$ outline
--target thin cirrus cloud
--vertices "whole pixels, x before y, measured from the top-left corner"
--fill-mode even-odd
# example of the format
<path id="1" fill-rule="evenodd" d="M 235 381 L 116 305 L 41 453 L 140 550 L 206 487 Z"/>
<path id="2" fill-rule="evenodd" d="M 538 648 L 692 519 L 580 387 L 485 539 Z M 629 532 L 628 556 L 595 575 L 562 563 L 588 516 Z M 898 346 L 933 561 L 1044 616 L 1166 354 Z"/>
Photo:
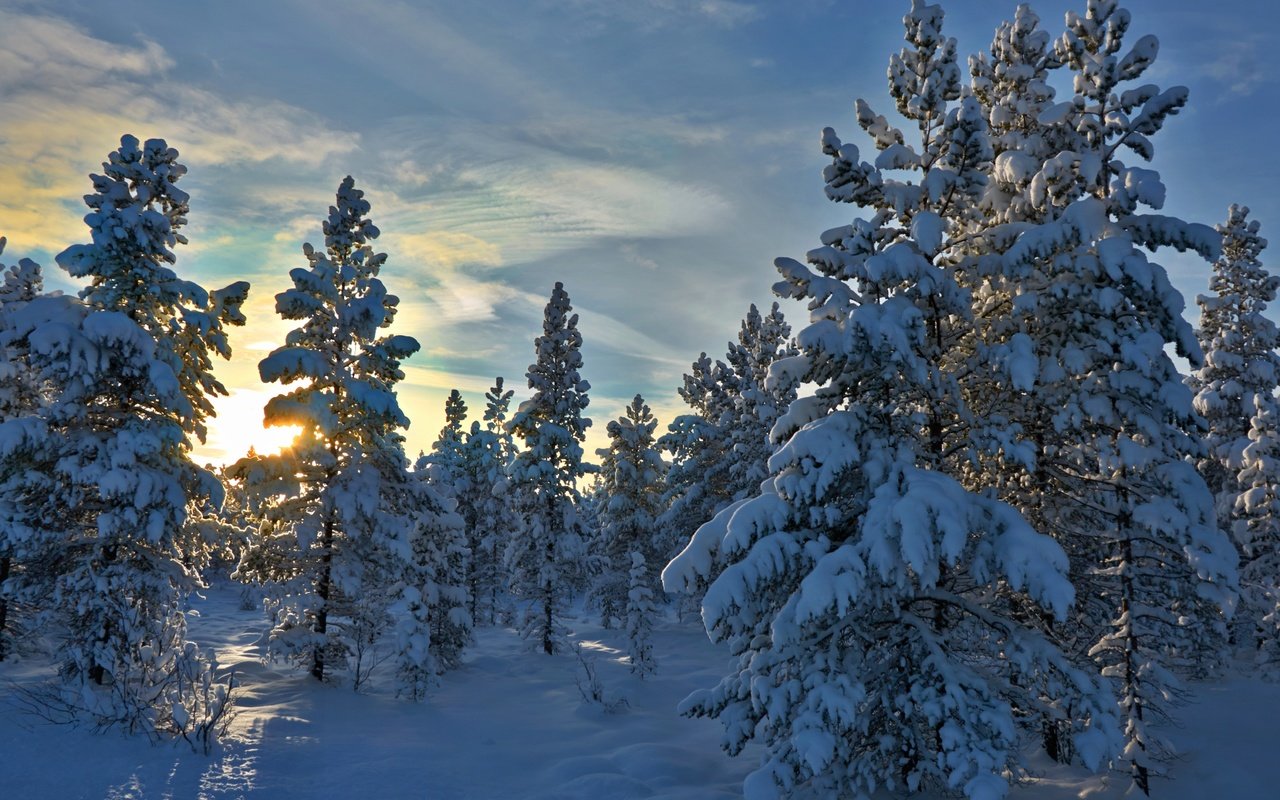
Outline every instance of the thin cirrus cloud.
<path id="1" fill-rule="evenodd" d="M 98 40 L 70 22 L 59 18 L 0 11 L 0 144 L 6 152 L 30 155 L 0 163 L 0 212 L 13 248 L 50 253 L 83 236 L 81 196 L 90 188 L 86 177 L 118 143 L 121 133 L 159 134 L 193 154 L 206 166 L 278 159 L 311 166 L 352 149 L 359 143 L 357 134 L 328 129 L 311 113 L 273 99 L 232 101 L 207 90 L 163 79 L 174 60 L 159 44 L 144 39 L 133 45 Z"/>
<path id="2" fill-rule="evenodd" d="M 587 20 L 620 21 L 652 31 L 675 25 L 686 24 L 691 20 L 705 20 L 723 28 L 733 28 L 758 20 L 763 14 L 757 4 L 727 0 L 640 0 L 636 2 L 620 3 L 609 0 L 571 0 L 569 5 L 584 15 Z"/>
<path id="3" fill-rule="evenodd" d="M 323 244 L 320 227 L 339 181 L 348 173 L 367 194 L 389 260 L 382 277 L 401 303 L 395 331 L 418 337 L 424 349 L 408 362 L 403 394 L 411 451 L 430 446 L 448 384 L 457 385 L 474 404 L 497 374 L 521 395 L 547 295 L 555 281 L 564 281 L 579 315 L 594 417 L 611 419 L 638 390 L 655 409 L 681 410 L 674 389 L 698 351 L 720 355 L 749 304 L 769 305 L 773 255 L 802 256 L 824 229 L 847 223 L 859 211 L 823 199 L 818 132 L 827 124 L 865 148 L 853 121 L 852 100 L 860 96 L 885 111 L 884 63 L 902 45 L 901 8 L 810 0 L 773 4 L 725 0 L 506 0 L 467 4 L 428 0 L 382 0 L 362 5 L 356 18 L 340 0 L 225 0 L 217 4 L 171 4 L 158 16 L 153 0 L 114 0 L 110 16 L 89 0 L 19 2 L 0 12 L 0 143 L 9 155 L 0 165 L 0 232 L 10 238 L 7 256 L 46 258 L 87 235 L 81 220 L 88 177 L 125 132 L 169 139 L 191 170 L 183 185 L 192 195 L 188 246 L 178 253 L 182 273 L 210 287 L 250 279 L 249 327 L 234 332 L 235 360 L 217 373 L 244 401 L 259 389 L 256 361 L 293 326 L 274 313 L 274 295 L 289 287 L 288 270 L 305 265 L 301 243 Z M 1192 104 L 1157 141 L 1173 214 L 1213 222 L 1231 202 L 1246 202 L 1264 222 L 1280 217 L 1264 188 L 1274 183 L 1275 160 L 1265 148 L 1222 148 L 1220 130 L 1251 129 L 1277 83 L 1253 67 L 1253 53 L 1268 52 L 1274 29 L 1237 23 L 1243 0 L 1222 0 L 1221 9 L 1171 0 L 1125 0 L 1134 10 L 1134 34 L 1157 32 L 1163 45 L 1151 81 L 1192 86 Z M 966 54 L 985 46 L 1006 11 L 949 4 L 946 28 Z M 1037 2 L 1045 28 L 1060 31 L 1063 9 L 1081 10 L 1084 0 Z M 1179 280 L 1185 295 L 1203 291 L 1203 267 L 1193 264 Z M 789 304 L 785 311 L 797 326 L 805 311 Z"/>

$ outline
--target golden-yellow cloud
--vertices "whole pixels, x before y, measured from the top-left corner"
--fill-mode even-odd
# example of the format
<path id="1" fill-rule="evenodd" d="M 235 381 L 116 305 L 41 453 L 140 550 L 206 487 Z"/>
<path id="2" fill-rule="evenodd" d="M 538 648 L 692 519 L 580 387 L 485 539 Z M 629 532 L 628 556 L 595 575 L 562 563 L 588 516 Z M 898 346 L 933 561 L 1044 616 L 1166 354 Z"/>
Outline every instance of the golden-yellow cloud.
<path id="1" fill-rule="evenodd" d="M 401 266 L 418 265 L 432 272 L 438 269 L 450 271 L 464 265 L 495 267 L 503 264 L 501 249 L 498 245 L 465 232 L 451 231 L 436 231 L 425 233 L 399 234 L 388 233 L 380 243 Z"/>
<path id="2" fill-rule="evenodd" d="M 356 148 L 360 137 L 354 133 L 332 130 L 314 114 L 277 101 L 234 101 L 171 78 L 167 73 L 173 62 L 157 43 L 145 41 L 133 46 L 99 40 L 66 21 L 55 17 L 0 11 L 0 147 L 11 156 L 0 168 L 0 230 L 9 238 L 14 254 L 39 249 L 55 253 L 86 236 L 81 220 L 86 211 L 79 199 L 92 188 L 87 175 L 97 170 L 125 132 L 144 138 L 161 136 L 183 153 L 183 162 L 202 166 L 280 160 L 313 165 Z"/>

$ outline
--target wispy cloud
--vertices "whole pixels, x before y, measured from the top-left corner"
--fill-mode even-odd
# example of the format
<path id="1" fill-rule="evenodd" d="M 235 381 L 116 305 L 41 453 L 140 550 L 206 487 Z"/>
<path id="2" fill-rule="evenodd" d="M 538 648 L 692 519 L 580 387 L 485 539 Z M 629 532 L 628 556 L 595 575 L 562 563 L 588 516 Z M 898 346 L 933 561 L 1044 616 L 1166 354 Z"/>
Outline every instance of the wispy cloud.
<path id="1" fill-rule="evenodd" d="M 378 241 L 381 247 L 396 254 L 400 263 L 420 264 L 432 270 L 443 270 L 452 271 L 463 265 L 491 267 L 501 266 L 503 259 L 500 247 L 494 243 L 465 232 L 444 230 L 422 233 L 404 233 L 392 232 Z"/>
<path id="2" fill-rule="evenodd" d="M 239 278 L 251 280 L 247 327 L 233 332 L 234 360 L 214 367 L 222 380 L 258 403 L 282 388 L 258 383 L 257 362 L 295 326 L 276 315 L 274 295 L 290 286 L 288 270 L 305 264 L 300 244 L 322 245 L 320 226 L 341 176 L 351 173 L 374 206 L 372 216 L 384 233 L 375 246 L 391 256 L 382 278 L 401 302 L 395 330 L 419 338 L 424 350 L 407 363 L 401 402 L 413 420 L 413 450 L 438 430 L 443 393 L 458 387 L 478 403 L 497 373 L 520 393 L 552 281 L 566 281 L 585 337 L 598 429 L 640 390 L 658 408 L 694 353 L 680 350 L 687 326 L 704 326 L 735 288 L 699 299 L 693 272 L 678 267 L 699 258 L 697 274 L 740 272 L 725 266 L 749 236 L 733 236 L 749 171 L 739 169 L 762 126 L 740 126 L 733 115 L 757 113 L 749 102 L 732 112 L 679 104 L 655 105 L 633 89 L 590 72 L 600 40 L 570 36 L 573 51 L 548 59 L 568 17 L 592 19 L 637 43 L 655 43 L 637 29 L 728 36 L 761 13 L 752 3 L 642 0 L 634 4 L 556 4 L 555 12 L 537 21 L 516 3 L 483 13 L 458 6 L 387 2 L 365 8 L 361 26 L 348 26 L 336 0 L 275 5 L 263 25 L 282 25 L 307 42 L 342 42 L 331 64 L 298 68 L 279 52 L 220 51 L 216 32 L 178 47 L 173 26 L 148 28 L 155 40 L 117 33 L 130 26 L 85 26 L 54 16 L 52 5 L 31 5 L 32 13 L 0 12 L 0 146 L 25 157 L 0 164 L 0 233 L 8 233 L 13 256 L 41 246 L 47 254 L 86 237 L 80 196 L 89 188 L 88 178 L 124 132 L 169 139 L 192 171 L 182 184 L 192 193 L 191 240 L 179 254 L 182 273 L 211 287 Z M 679 257 L 676 242 L 705 242 L 709 256 Z M 246 94 L 232 76 L 271 75 Z M 537 29 L 493 25 L 494 16 L 521 18 Z M 317 102 L 316 75 L 332 83 L 333 94 Z M 745 71 L 748 58 L 738 52 L 725 62 Z"/>
<path id="3" fill-rule="evenodd" d="M 723 28 L 733 28 L 758 20 L 763 14 L 756 4 L 731 0 L 638 0 L 624 3 L 611 0 L 569 0 L 567 6 L 590 19 L 617 20 L 655 32 L 669 26 L 687 24 L 692 21 L 704 21 Z"/>
<path id="4" fill-rule="evenodd" d="M 626 261 L 651 271 L 655 271 L 659 269 L 658 263 L 652 259 L 640 254 L 638 245 L 633 242 L 625 242 L 619 248 L 619 252 Z"/>
<path id="5" fill-rule="evenodd" d="M 0 165 L 0 184 L 7 189 L 0 197 L 0 220 L 17 249 L 40 248 L 55 252 L 84 234 L 78 222 L 85 212 L 78 200 L 89 188 L 87 173 L 96 170 L 123 133 L 163 137 L 204 166 L 248 164 L 277 160 L 313 165 L 357 146 L 357 134 L 331 129 L 314 114 L 270 98 L 230 100 L 212 92 L 168 79 L 174 61 L 160 45 L 144 39 L 133 45 L 98 40 L 74 24 L 55 17 L 0 11 L 0 145 L 5 151 L 29 153 L 29 158 Z"/>
<path id="6" fill-rule="evenodd" d="M 401 309 L 405 320 L 412 320 L 419 329 L 438 334 L 432 338 L 438 340 L 451 335 L 464 341 L 472 336 L 472 331 L 450 332 L 445 328 L 465 323 L 479 323 L 497 320 L 499 309 L 512 303 L 528 304 L 526 295 L 500 281 L 477 279 L 463 272 L 453 272 L 428 285 L 419 283 L 413 289 L 414 295 L 408 297 L 403 274 L 397 278 L 400 288 L 393 288 L 402 298 Z M 458 346 L 463 347 L 465 342 L 459 341 Z M 476 348 L 467 348 L 468 353 Z"/>
<path id="7" fill-rule="evenodd" d="M 1265 83 L 1274 79 L 1274 72 L 1268 68 L 1264 68 L 1264 64 L 1268 64 L 1271 56 L 1262 52 L 1263 41 L 1260 36 L 1246 39 L 1235 38 L 1230 47 L 1224 47 L 1218 50 L 1216 57 L 1204 64 L 1203 69 L 1211 77 L 1225 85 L 1230 93 L 1239 97 L 1246 97 L 1252 95 Z"/>

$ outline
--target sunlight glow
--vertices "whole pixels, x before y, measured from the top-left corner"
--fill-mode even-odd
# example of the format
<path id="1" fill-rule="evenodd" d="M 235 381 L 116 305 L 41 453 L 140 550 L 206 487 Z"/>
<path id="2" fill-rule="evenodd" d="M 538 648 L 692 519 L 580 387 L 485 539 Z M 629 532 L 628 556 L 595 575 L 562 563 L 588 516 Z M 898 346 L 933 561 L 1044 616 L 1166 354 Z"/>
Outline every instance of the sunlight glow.
<path id="1" fill-rule="evenodd" d="M 295 426 L 263 427 L 263 405 L 275 393 L 261 389 L 231 389 L 229 396 L 213 399 L 217 416 L 208 420 L 209 433 L 206 444 L 195 447 L 195 459 L 198 463 L 229 464 L 244 456 L 251 446 L 260 454 L 275 453 L 291 444 L 301 430 Z"/>

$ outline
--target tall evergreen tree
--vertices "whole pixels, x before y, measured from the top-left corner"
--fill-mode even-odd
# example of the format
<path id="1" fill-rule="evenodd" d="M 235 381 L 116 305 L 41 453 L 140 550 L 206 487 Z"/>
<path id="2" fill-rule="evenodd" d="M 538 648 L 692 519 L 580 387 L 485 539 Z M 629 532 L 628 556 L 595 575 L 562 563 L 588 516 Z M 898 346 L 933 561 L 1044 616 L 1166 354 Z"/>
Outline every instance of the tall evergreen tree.
<path id="1" fill-rule="evenodd" d="M 642 567 L 654 571 L 647 576 L 648 592 L 644 600 L 652 605 L 657 587 L 656 567 L 668 553 L 656 522 L 662 491 L 661 482 L 666 466 L 655 446 L 654 432 L 657 422 L 640 395 L 636 395 L 621 417 L 608 423 L 609 447 L 598 451 L 602 458 L 601 472 L 602 507 L 599 539 L 603 565 L 596 590 L 605 627 L 620 626 L 633 616 L 630 597 L 636 577 L 633 555 L 640 555 Z"/>
<path id="2" fill-rule="evenodd" d="M 731 368 L 722 361 L 713 362 L 704 351 L 693 364 L 691 370 L 683 376 L 683 385 L 676 390 L 693 412 L 675 417 L 659 441 L 660 447 L 669 454 L 671 465 L 668 474 L 660 524 L 671 541 L 671 551 L 678 550 L 695 530 L 733 500 L 730 474 L 732 446 L 730 439 L 734 420 L 734 398 L 737 394 L 736 380 Z"/>
<path id="3" fill-rule="evenodd" d="M 1063 619 L 1073 599 L 1064 552 L 1052 540 L 1033 531 L 1014 509 L 982 493 L 966 491 L 953 475 L 985 448 L 962 397 L 973 317 L 968 291 L 980 262 L 968 236 L 978 219 L 992 156 L 980 105 L 960 89 L 954 41 L 941 37 L 942 10 L 914 1 L 905 21 L 908 46 L 889 63 L 890 91 L 901 114 L 915 124 L 921 141 L 915 146 L 860 99 L 857 119 L 881 152 L 872 166 L 827 128 L 822 147 L 834 160 L 825 173 L 829 198 L 872 208 L 873 216 L 823 234 L 823 247 L 808 253 L 809 267 L 784 257 L 776 262 L 784 279 L 774 291 L 809 302 L 811 324 L 796 337 L 801 353 L 775 368 L 813 386 L 813 394 L 794 401 L 774 430 L 783 439 L 760 495 L 722 511 L 663 573 L 667 589 L 688 585 L 709 566 L 700 540 L 714 537 L 725 568 L 707 592 L 702 612 L 711 636 L 728 641 L 739 666 L 714 689 L 689 697 L 684 712 L 721 718 L 731 753 L 757 738 L 768 749 L 765 764 L 747 780 L 747 796 L 863 796 L 883 788 L 956 790 L 970 797 L 1001 797 L 1019 766 L 1017 718 L 1046 709 L 1045 697 L 1073 699 L 1069 720 L 1083 753 L 1095 767 L 1114 751 L 1119 737 L 1108 695 L 1049 641 L 1021 623 L 992 596 L 1020 593 L 1053 617 Z M 911 181 L 891 177 L 889 169 L 916 172 Z"/>
<path id="4" fill-rule="evenodd" d="M 1280 287 L 1280 276 L 1271 275 L 1259 259 L 1267 241 L 1259 235 L 1259 221 L 1248 219 L 1249 208 L 1232 205 L 1226 223 L 1216 228 L 1222 236 L 1222 255 L 1214 262 L 1209 295 L 1196 298 L 1202 314 L 1198 337 L 1204 352 L 1204 365 L 1190 377 L 1196 408 L 1208 421 L 1207 452 L 1198 465 L 1214 495 L 1219 526 L 1230 533 L 1241 558 L 1242 606 L 1235 629 L 1245 644 L 1263 644 L 1264 658 L 1271 660 L 1275 634 L 1274 613 L 1276 606 L 1276 568 L 1280 555 L 1280 525 L 1272 518 L 1274 485 L 1280 477 L 1273 456 L 1277 406 L 1276 392 L 1280 385 L 1280 331 L 1264 314 Z"/>
<path id="5" fill-rule="evenodd" d="M 466 462 L 470 483 L 474 493 L 474 520 L 468 528 L 468 544 L 471 554 L 469 577 L 469 589 L 473 619 L 492 625 L 496 623 L 501 602 L 500 597 L 505 583 L 501 568 L 505 544 L 508 540 L 515 512 L 512 506 L 513 498 L 508 486 L 508 475 L 515 449 L 511 434 L 505 428 L 510 400 L 515 392 L 504 388 L 503 378 L 497 377 L 494 385 L 485 395 L 484 426 L 474 422 L 465 444 Z"/>
<path id="6" fill-rule="evenodd" d="M 768 473 L 767 460 L 773 449 L 771 429 L 796 395 L 796 382 L 784 369 L 771 376 L 773 364 L 798 353 L 790 337 L 790 327 L 775 301 L 768 315 L 762 315 L 753 303 L 742 322 L 736 342 L 730 342 L 725 361 L 711 362 L 704 352 L 678 391 L 694 412 L 674 419 L 659 444 L 673 456 L 666 484 L 665 509 L 658 523 L 669 539 L 667 556 L 673 555 L 687 543 L 698 527 L 731 503 L 754 496 Z M 715 537 L 700 538 L 708 564 L 715 562 Z M 702 582 L 685 599 L 700 603 Z"/>
<path id="7" fill-rule="evenodd" d="M 1257 400 L 1270 405 L 1280 382 L 1280 330 L 1264 313 L 1280 287 L 1280 276 L 1271 275 L 1259 259 L 1267 243 L 1259 234 L 1259 221 L 1248 219 L 1249 208 L 1232 205 L 1226 223 L 1216 228 L 1222 236 L 1222 253 L 1214 263 L 1209 287 L 1212 294 L 1196 297 L 1201 313 L 1198 335 L 1204 354 L 1204 365 L 1192 375 L 1189 383 L 1195 391 L 1195 408 L 1208 420 L 1208 455 L 1200 461 L 1201 471 L 1215 495 L 1221 528 L 1232 532 L 1239 548 L 1245 552 L 1250 544 L 1243 529 L 1237 531 L 1233 511 L 1240 488 L 1236 477 L 1241 468 Z"/>
<path id="8" fill-rule="evenodd" d="M 562 649 L 561 613 L 575 578 L 574 572 L 584 550 L 576 515 L 578 495 L 577 480 L 591 470 L 582 460 L 581 443 L 592 420 L 581 416 L 588 404 L 589 383 L 580 377 L 582 337 L 564 285 L 557 281 L 545 310 L 542 335 L 535 339 L 536 360 L 526 373 L 533 396 L 521 404 L 509 422 L 509 430 L 524 441 L 525 448 L 516 455 L 510 471 L 524 527 L 509 544 L 504 559 L 512 576 L 512 590 L 529 604 L 524 631 L 548 655 Z"/>
<path id="9" fill-rule="evenodd" d="M 226 392 L 209 372 L 209 352 L 230 356 L 224 326 L 244 323 L 239 309 L 249 286 L 241 281 L 211 294 L 171 270 L 189 198 L 173 184 L 185 173 L 176 151 L 157 138 L 142 143 L 127 134 L 93 181 L 95 191 L 85 197 L 93 243 L 68 247 L 56 259 L 72 276 L 90 279 L 79 300 L 61 296 L 30 298 L 6 322 L 6 343 L 25 352 L 35 380 L 53 389 L 38 414 L 8 420 L 0 461 L 4 517 L 17 536 L 32 545 L 48 568 L 50 613 L 61 629 L 59 651 L 67 705 L 102 726 L 119 724 L 133 730 L 182 734 L 217 701 L 195 689 L 209 680 L 209 665 L 185 639 L 184 603 L 209 555 L 209 546 L 186 524 L 191 508 L 221 504 L 222 490 L 215 476 L 191 463 L 189 434 L 203 438 L 203 421 L 212 411 L 210 395 Z"/>
<path id="10" fill-rule="evenodd" d="M 52 391 L 41 384 L 20 341 L 8 341 L 6 321 L 23 306 L 43 293 L 43 279 L 40 265 L 26 258 L 11 266 L 0 264 L 3 280 L 0 290 L 0 422 L 38 414 Z M 17 553 L 24 543 L 16 537 L 14 528 L 8 524 L 0 524 L 0 662 L 13 650 L 18 628 L 15 601 L 23 594 L 26 565 L 15 561 Z M 0 236 L 0 255 L 6 244 L 6 239 Z"/>
<path id="11" fill-rule="evenodd" d="M 1186 463 L 1198 455 L 1198 420 L 1164 347 L 1170 344 L 1196 364 L 1201 355 L 1166 273 L 1139 250 L 1191 249 L 1212 260 L 1218 252 L 1217 238 L 1206 226 L 1145 212 L 1163 206 L 1166 191 L 1157 173 L 1126 161 L 1154 157 L 1153 137 L 1187 102 L 1185 86 L 1162 90 L 1151 83 L 1125 89 L 1153 64 L 1159 48 L 1154 36 L 1143 36 L 1124 49 L 1131 16 L 1114 2 L 1089 2 L 1085 15 L 1068 14 L 1065 32 L 1053 42 L 1026 7 L 998 31 L 990 55 L 971 60 L 974 94 L 983 101 L 992 129 L 996 161 L 984 203 L 988 219 L 974 240 L 992 254 L 975 291 L 980 363 L 968 392 L 1001 454 L 969 477 L 978 486 L 993 486 L 1040 530 L 1052 534 L 1068 551 L 1081 601 L 1068 626 L 1045 625 L 1077 658 L 1094 660 L 1119 688 L 1127 730 L 1126 756 L 1137 787 L 1147 790 L 1152 763 L 1148 721 L 1166 714 L 1172 666 L 1201 671 L 1215 658 L 1223 638 L 1219 607 L 1230 608 L 1234 572 L 1226 541 L 1214 533 L 1204 485 Z M 1048 78 L 1055 69 L 1071 73 L 1071 96 L 1057 104 Z"/>
<path id="12" fill-rule="evenodd" d="M 451 391 L 446 399 L 444 408 L 445 423 L 432 447 L 432 452 L 425 456 L 425 465 L 430 470 L 437 473 L 435 480 L 446 487 L 446 491 L 456 495 L 466 491 L 461 487 L 455 486 L 455 483 L 464 479 L 463 455 L 465 434 L 464 429 L 468 407 L 457 389 Z"/>
<path id="13" fill-rule="evenodd" d="M 187 170 L 178 160 L 178 151 L 159 139 L 149 139 L 140 147 L 136 137 L 124 135 L 120 146 L 103 165 L 103 173 L 90 175 L 95 191 L 84 198 L 91 211 L 84 219 L 93 236 L 91 244 L 73 245 L 56 256 L 57 263 L 73 277 L 88 279 L 89 285 L 79 294 L 90 308 L 121 311 L 161 344 L 159 357 L 171 366 L 193 411 L 183 428 L 203 442 L 206 431 L 204 420 L 214 414 L 211 397 L 227 394 L 225 387 L 212 375 L 211 353 L 226 359 L 231 357 L 224 326 L 245 324 L 240 309 L 250 286 L 241 280 L 213 293 L 178 277 L 171 267 L 177 261 L 173 248 L 188 241 L 180 231 L 189 209 L 189 196 L 175 185 Z"/>
<path id="14" fill-rule="evenodd" d="M 454 510 L 449 510 L 453 500 L 433 481 L 418 472 L 399 495 L 403 504 L 394 507 L 411 522 L 408 563 L 404 565 L 398 599 L 392 608 L 398 642 L 397 657 L 398 692 L 416 700 L 421 699 L 442 673 L 459 665 L 464 647 L 470 642 L 473 619 L 470 612 L 465 572 L 469 557 L 464 518 Z"/>
<path id="15" fill-rule="evenodd" d="M 393 322 L 399 301 L 377 277 L 387 257 L 371 248 L 380 231 L 367 216 L 371 206 L 349 176 L 341 184 L 324 225 L 325 251 L 304 245 L 308 266 L 290 271 L 294 287 L 277 295 L 277 310 L 284 319 L 301 322 L 259 366 L 264 381 L 296 386 L 266 403 L 265 420 L 268 425 L 296 425 L 302 430 L 292 446 L 277 455 L 242 461 L 234 468 L 261 504 L 262 538 L 241 566 L 241 576 L 276 584 L 276 623 L 271 635 L 273 652 L 307 665 L 317 680 L 347 668 L 357 683 L 361 680 L 360 656 L 371 641 L 392 622 L 387 613 L 397 599 L 413 607 L 416 621 L 431 630 L 401 635 L 401 641 L 439 642 L 437 634 L 467 621 L 451 612 L 457 597 L 441 589 L 457 582 L 447 566 L 423 561 L 451 558 L 457 548 L 448 541 L 460 535 L 460 523 L 436 503 L 418 501 L 404 454 L 402 429 L 408 425 L 396 399 L 394 386 L 404 376 L 399 363 L 419 349 L 419 342 L 408 336 L 382 333 Z M 410 660 L 432 670 L 424 657 Z M 420 681 L 410 678 L 414 695 Z"/>
<path id="16" fill-rule="evenodd" d="M 729 434 L 730 447 L 729 488 L 732 498 L 738 500 L 755 494 L 768 474 L 767 461 L 774 448 L 770 435 L 773 427 L 795 397 L 796 387 L 791 375 L 782 369 L 771 379 L 771 368 L 776 361 L 794 356 L 798 352 L 790 338 L 790 326 L 786 321 L 776 301 L 767 315 L 762 315 L 753 303 L 743 321 L 736 342 L 731 342 L 725 359 L 737 377 L 737 391 L 733 398 L 734 412 Z"/>
<path id="17" fill-rule="evenodd" d="M 1255 409 L 1251 420 L 1250 441 L 1241 454 L 1241 469 L 1236 478 L 1241 490 L 1233 510 L 1241 540 L 1245 541 L 1245 562 L 1241 570 L 1241 586 L 1246 622 L 1242 627 L 1244 635 L 1251 638 L 1246 643 L 1256 647 L 1256 660 L 1268 674 L 1280 674 L 1280 415 L 1273 397 L 1255 396 Z"/>
<path id="18" fill-rule="evenodd" d="M 1220 607 L 1231 609 L 1236 567 L 1229 542 L 1217 531 L 1210 494 L 1188 460 L 1199 456 L 1198 423 L 1190 397 L 1164 347 L 1171 344 L 1196 364 L 1201 356 L 1192 330 L 1182 318 L 1183 302 L 1162 268 L 1142 252 L 1168 246 L 1217 257 L 1220 241 L 1209 227 L 1146 212 L 1163 206 L 1166 192 L 1157 172 L 1125 163 L 1122 153 L 1148 160 L 1155 154 L 1151 138 L 1188 100 L 1185 86 L 1162 90 L 1150 83 L 1125 90 L 1153 64 L 1159 47 L 1153 36 L 1143 36 L 1125 50 L 1130 14 L 1112 1 L 1090 2 L 1084 15 L 1068 14 L 1065 33 L 1054 43 L 1054 60 L 1072 75 L 1073 97 L 1039 114 L 1062 148 L 1026 175 L 1027 198 L 1044 216 L 1036 228 L 1020 231 L 1004 256 L 1005 268 L 1036 271 L 1047 284 L 1045 291 L 1023 291 L 1016 310 L 1030 325 L 1054 335 L 1036 338 L 1028 377 L 1044 392 L 1053 439 L 1038 452 L 1053 480 L 1048 493 L 1072 498 L 1067 513 L 1055 513 L 1059 537 L 1072 556 L 1083 601 L 1076 628 L 1093 640 L 1087 652 L 1118 687 L 1126 735 L 1125 756 L 1137 787 L 1146 792 L 1162 746 L 1149 730 L 1150 722 L 1166 714 L 1172 679 L 1167 668 L 1206 662 L 1221 649 Z"/>

